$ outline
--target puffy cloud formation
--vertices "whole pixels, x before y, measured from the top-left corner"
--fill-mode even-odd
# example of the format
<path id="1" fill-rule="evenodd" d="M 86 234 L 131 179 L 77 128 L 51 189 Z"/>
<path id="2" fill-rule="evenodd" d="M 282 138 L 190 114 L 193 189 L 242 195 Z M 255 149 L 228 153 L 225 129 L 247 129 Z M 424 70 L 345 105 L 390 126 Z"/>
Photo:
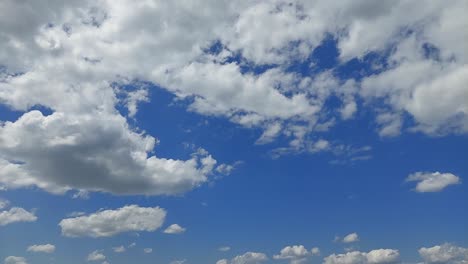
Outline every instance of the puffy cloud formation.
<path id="1" fill-rule="evenodd" d="M 87 257 L 87 261 L 104 261 L 106 260 L 106 256 L 99 250 L 98 250 L 91 252 Z"/>
<path id="2" fill-rule="evenodd" d="M 356 251 L 348 252 L 344 254 L 333 254 L 329 256 L 324 258 L 324 264 L 376 264 L 391 263 L 395 263 L 399 262 L 400 255 L 398 250 L 390 249 L 378 249 L 368 252 L 364 252 Z"/>
<path id="3" fill-rule="evenodd" d="M 454 185 L 462 183 L 459 177 L 451 173 L 429 172 L 417 172 L 409 175 L 406 179 L 407 182 L 411 182 L 413 181 L 417 182 L 415 189 L 416 192 L 439 192 L 441 191 L 450 185 Z"/>
<path id="4" fill-rule="evenodd" d="M 155 139 L 149 136 L 145 136 L 130 129 L 124 117 L 115 114 L 101 113 L 88 113 L 75 115 L 58 112 L 45 116 L 40 111 L 31 111 L 26 113 L 15 122 L 7 122 L 0 126 L 0 151 L 12 159 L 21 160 L 23 164 L 13 163 L 0 159 L 0 184 L 13 188 L 17 187 L 36 186 L 51 192 L 61 193 L 71 189 L 81 189 L 110 192 L 118 194 L 171 194 L 180 193 L 191 189 L 206 181 L 216 162 L 207 152 L 201 149 L 192 155 L 191 159 L 185 161 L 160 158 L 146 154 L 154 148 Z"/>
<path id="5" fill-rule="evenodd" d="M 357 233 L 351 233 L 347 235 L 342 239 L 343 244 L 344 243 L 350 243 L 359 241 L 359 237 Z"/>
<path id="6" fill-rule="evenodd" d="M 34 252 L 51 253 L 53 253 L 54 252 L 56 248 L 55 245 L 49 244 L 43 244 L 41 245 L 32 245 L 27 248 L 27 251 Z"/>
<path id="7" fill-rule="evenodd" d="M 217 161 L 204 151 L 184 160 L 159 157 L 152 153 L 157 139 L 128 124 L 128 120 L 137 118 L 138 104 L 149 100 L 149 91 L 154 86 L 162 87 L 187 103 L 187 109 L 205 115 L 222 117 L 248 128 L 261 128 L 264 132 L 255 143 L 265 144 L 283 136 L 290 140 L 288 145 L 274 153 L 337 151 L 332 142 L 311 135 L 325 132 L 338 122 L 353 118 L 360 109 L 376 101 L 385 103 L 376 110 L 377 131 L 382 137 L 395 136 L 406 130 L 435 135 L 468 133 L 468 58 L 465 45 L 467 20 L 459 19 L 468 11 L 464 0 L 419 2 L 411 1 L 385 1 L 379 4 L 368 0 L 347 0 L 334 3 L 325 0 L 288 2 L 280 0 L 265 2 L 215 0 L 205 1 L 146 1 L 136 4 L 131 0 L 65 1 L 56 4 L 42 0 L 26 2 L 7 0 L 0 3 L 0 103 L 23 113 L 19 119 L 0 123 L 0 185 L 9 188 L 34 186 L 57 194 L 71 190 L 154 195 L 183 193 L 204 183 L 216 169 Z M 334 69 L 322 71 L 294 70 L 293 64 L 310 64 L 309 55 L 330 36 L 335 40 L 342 65 L 353 58 L 362 59 L 370 53 L 382 58 L 372 63 L 374 71 L 355 78 L 341 79 Z M 326 102 L 332 98 L 338 98 L 338 106 L 331 106 Z M 118 110 L 119 105 L 127 108 L 126 112 Z"/>
<path id="8" fill-rule="evenodd" d="M 423 247 L 418 250 L 419 254 L 423 258 L 425 263 L 436 263 L 455 264 L 459 264 L 468 263 L 468 248 L 464 248 L 453 245 L 453 244 L 446 243 L 441 245 L 437 245 L 429 248 Z"/>
<path id="9" fill-rule="evenodd" d="M 151 232 L 156 230 L 161 227 L 164 222 L 166 216 L 166 212 L 164 209 L 157 207 L 140 207 L 136 205 L 129 205 L 113 210 L 104 210 L 88 215 L 64 219 L 60 221 L 59 225 L 62 231 L 62 235 L 69 237 L 81 237 L 85 236 L 92 237 L 109 237 L 120 233 L 134 231 L 146 231 Z"/>
<path id="10" fill-rule="evenodd" d="M 320 253 L 319 249 L 315 247 L 311 249 L 310 253 L 303 245 L 294 245 L 292 246 L 287 246 L 282 249 L 278 255 L 273 255 L 273 259 L 283 260 L 282 259 L 288 260 L 292 264 L 298 264 L 306 262 L 308 257 L 312 255 L 317 255 Z"/>
<path id="11" fill-rule="evenodd" d="M 230 260 L 224 259 L 219 260 L 215 263 L 217 264 L 258 264 L 264 262 L 268 260 L 268 258 L 264 253 L 252 252 L 246 252 L 245 254 L 241 255 L 239 255 Z"/>
<path id="12" fill-rule="evenodd" d="M 5 258 L 4 263 L 7 264 L 26 264 L 28 263 L 26 259 L 23 257 L 11 256 L 9 256 Z"/>
<path id="13" fill-rule="evenodd" d="M 30 212 L 22 208 L 18 207 L 13 207 L 8 210 L 0 211 L 0 226 L 2 226 L 13 223 L 20 222 L 34 222 L 37 220 L 37 216 L 32 212 Z M 4 201 L 1 205 L 6 207 L 9 203 L 5 201 Z"/>
<path id="14" fill-rule="evenodd" d="M 164 230 L 164 233 L 169 234 L 180 234 L 185 232 L 186 230 L 186 228 L 184 228 L 177 224 L 172 224 Z"/>

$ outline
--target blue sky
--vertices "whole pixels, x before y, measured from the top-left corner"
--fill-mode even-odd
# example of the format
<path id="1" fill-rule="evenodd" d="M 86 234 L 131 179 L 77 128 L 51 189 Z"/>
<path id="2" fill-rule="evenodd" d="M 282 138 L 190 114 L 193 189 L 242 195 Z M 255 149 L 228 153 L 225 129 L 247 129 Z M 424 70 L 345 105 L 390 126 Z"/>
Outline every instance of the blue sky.
<path id="1" fill-rule="evenodd" d="M 338 3 L 297 1 L 223 2 L 164 2 L 98 1 L 51 3 L 6 1 L 0 4 L 0 47 L 0 239 L 0 260 L 6 264 L 37 263 L 205 263 L 228 264 L 280 263 L 371 264 L 400 263 L 466 263 L 468 259 L 468 191 L 466 185 L 468 139 L 468 58 L 465 51 L 467 22 L 457 16 L 468 10 L 465 1 L 435 1 L 425 4 L 409 1 L 345 1 Z"/>

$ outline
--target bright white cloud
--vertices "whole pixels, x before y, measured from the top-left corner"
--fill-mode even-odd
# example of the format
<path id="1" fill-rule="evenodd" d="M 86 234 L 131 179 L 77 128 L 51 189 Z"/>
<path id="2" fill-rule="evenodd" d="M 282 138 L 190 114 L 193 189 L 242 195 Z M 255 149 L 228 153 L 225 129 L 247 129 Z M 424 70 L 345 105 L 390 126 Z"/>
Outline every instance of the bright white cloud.
<path id="1" fill-rule="evenodd" d="M 329 256 L 324 258 L 324 264 L 384 264 L 395 263 L 399 262 L 400 255 L 398 250 L 390 249 L 377 249 L 369 252 L 364 252 L 356 251 L 348 252 L 344 254 L 333 254 Z"/>
<path id="2" fill-rule="evenodd" d="M 81 237 L 85 236 L 92 237 L 109 237 L 123 232 L 140 231 L 145 231 L 152 232 L 161 227 L 165 220 L 166 212 L 164 209 L 157 207 L 140 207 L 136 205 L 129 205 L 113 210 L 104 210 L 88 215 L 64 219 L 60 221 L 59 225 L 62 231 L 62 235 L 69 237 Z"/>
<path id="3" fill-rule="evenodd" d="M 2 211 L 0 211 L 0 226 L 2 226 L 13 223 L 20 222 L 34 222 L 37 220 L 37 216 L 32 212 L 30 212 L 22 208 L 17 207 L 13 207 L 8 210 Z"/>
<path id="4" fill-rule="evenodd" d="M 184 228 L 177 224 L 172 224 L 164 230 L 164 233 L 169 234 L 180 234 L 185 232 L 186 230 L 186 228 Z"/>
<path id="5" fill-rule="evenodd" d="M 32 245 L 27 248 L 27 251 L 34 252 L 51 253 L 53 253 L 54 252 L 56 248 L 55 245 L 49 244 L 42 244 L 40 245 Z"/>
<path id="6" fill-rule="evenodd" d="M 457 176 L 451 173 L 429 172 L 417 172 L 409 175 L 406 179 L 407 182 L 413 182 L 413 181 L 417 182 L 415 190 L 417 192 L 439 192 L 451 185 L 461 184 L 461 179 Z"/>
<path id="7" fill-rule="evenodd" d="M 106 260 L 106 256 L 99 250 L 98 250 L 91 252 L 87 257 L 87 261 L 104 261 Z"/>
<path id="8" fill-rule="evenodd" d="M 252 252 L 246 252 L 245 254 L 236 256 L 230 260 L 226 259 L 222 259 L 217 261 L 216 264 L 257 264 L 262 263 L 268 260 L 268 258 L 264 253 Z"/>
<path id="9" fill-rule="evenodd" d="M 350 243 L 359 241 L 359 237 L 357 233 L 351 233 L 347 235 L 342 239 L 343 244 L 344 243 Z"/>
<path id="10" fill-rule="evenodd" d="M 15 256 L 9 256 L 5 258 L 4 263 L 7 264 L 26 264 L 28 263 L 26 259 L 27 258 Z"/>
<path id="11" fill-rule="evenodd" d="M 448 243 L 444 243 L 444 244 L 431 247 L 428 248 L 424 247 L 420 248 L 418 251 L 421 257 L 424 259 L 425 263 L 431 263 L 429 264 L 435 263 L 458 264 L 468 263 L 468 248 L 464 248 Z"/>

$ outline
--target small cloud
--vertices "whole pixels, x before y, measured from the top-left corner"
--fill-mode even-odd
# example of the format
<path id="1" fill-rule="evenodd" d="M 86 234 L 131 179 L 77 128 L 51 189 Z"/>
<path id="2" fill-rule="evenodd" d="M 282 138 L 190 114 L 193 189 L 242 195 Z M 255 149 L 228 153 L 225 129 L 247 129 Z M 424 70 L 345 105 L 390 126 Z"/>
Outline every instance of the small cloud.
<path id="1" fill-rule="evenodd" d="M 231 248 L 228 246 L 221 246 L 223 247 L 219 247 L 218 250 L 219 251 L 225 252 L 230 250 Z"/>
<path id="2" fill-rule="evenodd" d="M 357 233 L 352 233 L 347 235 L 343 238 L 342 242 L 345 243 L 351 243 L 359 241 L 359 237 Z"/>
<path id="3" fill-rule="evenodd" d="M 152 253 L 153 249 L 151 248 L 145 248 L 143 249 L 144 253 L 148 254 L 151 253 Z"/>
<path id="4" fill-rule="evenodd" d="M 100 252 L 103 252 L 100 250 L 95 250 L 88 255 L 87 260 L 88 261 L 102 261 L 106 260 L 106 256 Z"/>
<path id="5" fill-rule="evenodd" d="M 186 228 L 184 228 L 177 224 L 172 224 L 164 230 L 164 233 L 169 234 L 180 234 L 185 232 L 186 230 Z"/>
<path id="6" fill-rule="evenodd" d="M 429 172 L 418 172 L 411 174 L 406 178 L 405 182 L 413 182 L 413 181 L 417 182 L 415 189 L 416 192 L 424 193 L 425 192 L 439 192 L 441 191 L 450 185 L 454 185 L 461 184 L 461 179 L 457 176 L 451 173 Z"/>
<path id="7" fill-rule="evenodd" d="M 52 253 L 54 252 L 56 248 L 55 245 L 49 244 L 45 244 L 41 245 L 32 245 L 27 248 L 27 251 L 32 252 L 34 252 L 39 253 L 37 252 L 46 253 Z"/>
<path id="8" fill-rule="evenodd" d="M 115 253 L 122 253 L 126 251 L 125 247 L 122 245 L 121 246 L 115 247 L 112 248 Z"/>

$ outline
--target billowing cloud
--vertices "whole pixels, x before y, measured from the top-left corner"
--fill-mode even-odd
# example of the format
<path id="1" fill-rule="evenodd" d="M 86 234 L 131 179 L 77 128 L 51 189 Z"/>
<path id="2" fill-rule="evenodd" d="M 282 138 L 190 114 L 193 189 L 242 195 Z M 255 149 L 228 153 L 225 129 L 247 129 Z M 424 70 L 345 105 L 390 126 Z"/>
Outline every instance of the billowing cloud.
<path id="1" fill-rule="evenodd" d="M 415 189 L 416 192 L 439 192 L 441 191 L 450 185 L 455 185 L 461 183 L 461 179 L 457 176 L 451 173 L 429 172 L 417 172 L 409 175 L 406 179 L 407 182 L 413 182 L 413 181 L 417 182 Z"/>
<path id="2" fill-rule="evenodd" d="M 41 244 L 39 245 L 32 245 L 27 248 L 27 251 L 34 252 L 51 253 L 53 253 L 54 252 L 56 248 L 55 245 L 49 244 Z"/>
<path id="3" fill-rule="evenodd" d="M 232 260 L 222 259 L 217 261 L 216 264 L 258 264 L 264 262 L 268 260 L 268 258 L 264 253 L 252 252 L 247 252 L 242 255 L 239 255 L 231 259 Z"/>
<path id="4" fill-rule="evenodd" d="M 256 143 L 265 144 L 282 135 L 291 140 L 288 147 L 306 144 L 312 133 L 325 132 L 338 122 L 351 119 L 360 108 L 369 105 L 358 102 L 386 102 L 377 112 L 376 122 L 380 136 L 395 136 L 406 130 L 418 131 L 432 135 L 468 132 L 467 57 L 464 46 L 468 21 L 460 20 L 466 12 L 465 0 L 433 1 L 425 4 L 409 1 L 390 1 L 378 5 L 371 1 L 295 1 L 290 4 L 282 1 L 261 2 L 239 1 L 203 1 L 187 3 L 182 1 L 135 3 L 128 1 L 66 1 L 58 5 L 46 4 L 42 1 L 27 2 L 2 1 L 0 11 L 0 59 L 2 66 L 0 77 L 0 103 L 24 113 L 18 120 L 0 125 L 0 183 L 10 188 L 34 186 L 55 192 L 62 192 L 70 189 L 143 194 L 171 194 L 185 192 L 207 181 L 213 162 L 208 155 L 181 160 L 159 157 L 151 152 L 157 140 L 128 124 L 127 119 L 137 118 L 138 103 L 147 101 L 151 83 L 165 89 L 187 103 L 187 109 L 205 115 L 222 117 L 248 128 L 260 128 L 264 131 Z M 316 74 L 293 71 L 290 66 L 298 62 L 305 62 L 311 53 L 330 35 L 336 40 L 341 62 L 375 53 L 382 56 L 382 63 L 376 63 L 377 73 L 361 78 L 340 80 L 332 70 Z M 31 109 L 39 105 L 51 111 L 47 116 Z M 327 105 L 327 100 L 335 96 L 340 102 L 337 107 Z M 126 106 L 127 113 L 117 111 L 117 105 Z M 28 21 L 18 21 L 17 17 L 28 17 Z M 427 51 L 427 46 L 433 47 L 433 53 Z M 130 83 L 133 89 L 123 88 Z M 77 176 L 75 171 L 86 171 Z"/>
<path id="5" fill-rule="evenodd" d="M 164 233 L 169 234 L 180 234 L 185 232 L 186 230 L 186 228 L 184 228 L 177 224 L 173 224 L 169 226 L 164 230 Z"/>
<path id="6" fill-rule="evenodd" d="M 9 256 L 5 258 L 4 263 L 7 264 L 26 264 L 28 263 L 26 259 L 27 258 L 15 256 Z"/>
<path id="7" fill-rule="evenodd" d="M 157 207 L 140 207 L 136 205 L 129 205 L 113 210 L 104 210 L 91 214 L 77 217 L 64 219 L 60 221 L 59 225 L 62 231 L 62 235 L 69 237 L 81 237 L 85 236 L 92 237 L 109 237 L 123 232 L 140 231 L 146 231 L 151 232 L 156 230 L 161 227 L 165 220 L 166 212 L 164 209 Z"/>
<path id="8" fill-rule="evenodd" d="M 329 256 L 324 258 L 324 264 L 384 264 L 395 263 L 399 262 L 400 255 L 398 250 L 390 249 L 377 249 L 369 252 L 365 252 L 355 251 L 349 252 L 342 254 L 333 254 Z"/>
<path id="9" fill-rule="evenodd" d="M 468 248 L 464 248 L 448 243 L 444 243 L 444 244 L 431 247 L 428 248 L 424 247 L 420 248 L 418 251 L 420 255 L 424 260 L 425 263 L 432 264 L 438 263 L 449 264 L 462 264 L 468 262 Z"/>

